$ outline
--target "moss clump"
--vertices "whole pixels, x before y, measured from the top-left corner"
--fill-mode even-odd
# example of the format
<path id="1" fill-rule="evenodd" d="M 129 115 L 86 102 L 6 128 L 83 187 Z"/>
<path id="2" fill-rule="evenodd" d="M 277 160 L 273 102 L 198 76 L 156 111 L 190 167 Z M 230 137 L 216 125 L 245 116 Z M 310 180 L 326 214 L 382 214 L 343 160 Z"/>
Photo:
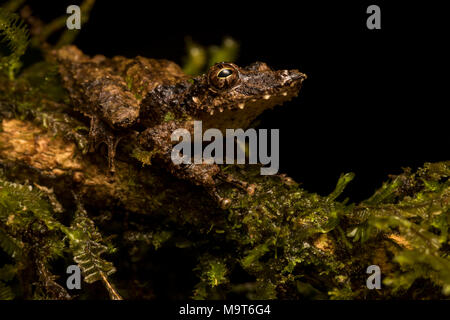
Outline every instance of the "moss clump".
<path id="1" fill-rule="evenodd" d="M 9 50 L 9 55 L 0 57 L 0 70 L 5 71 L 11 81 L 14 79 L 15 75 L 21 66 L 20 58 L 25 52 L 29 43 L 29 32 L 27 27 L 17 14 L 13 13 L 2 7 L 0 7 L 0 42 L 6 42 Z"/>

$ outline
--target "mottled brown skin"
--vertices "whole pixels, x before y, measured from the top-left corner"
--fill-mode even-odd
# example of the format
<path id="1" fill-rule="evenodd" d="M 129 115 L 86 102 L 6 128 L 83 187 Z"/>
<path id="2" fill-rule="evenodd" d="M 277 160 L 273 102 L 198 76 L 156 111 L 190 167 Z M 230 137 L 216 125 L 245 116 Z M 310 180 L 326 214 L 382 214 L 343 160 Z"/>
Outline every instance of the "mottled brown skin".
<path id="1" fill-rule="evenodd" d="M 211 67 L 206 74 L 192 78 L 183 73 L 178 65 L 170 61 L 150 59 L 138 56 L 132 59 L 118 56 L 110 59 L 100 55 L 89 57 L 73 46 L 67 46 L 53 52 L 58 62 L 63 83 L 69 92 L 75 108 L 91 119 L 90 138 L 91 152 L 102 142 L 107 144 L 110 170 L 114 171 L 114 159 L 117 142 L 132 131 L 140 131 L 138 140 L 143 148 L 157 150 L 156 154 L 167 169 L 176 177 L 188 180 L 197 185 L 204 186 L 208 192 L 216 198 L 222 207 L 229 205 L 230 201 L 219 196 L 216 190 L 216 178 L 246 189 L 251 194 L 254 187 L 224 174 L 216 164 L 175 165 L 170 157 L 174 142 L 170 138 L 173 131 L 179 128 L 185 128 L 193 132 L 193 120 L 203 121 L 203 129 L 217 128 L 223 131 L 228 128 L 241 128 L 246 129 L 255 118 L 264 111 L 291 99 L 297 95 L 306 76 L 296 70 L 272 71 L 265 63 L 257 62 L 245 68 L 241 68 L 231 63 L 219 63 Z"/>

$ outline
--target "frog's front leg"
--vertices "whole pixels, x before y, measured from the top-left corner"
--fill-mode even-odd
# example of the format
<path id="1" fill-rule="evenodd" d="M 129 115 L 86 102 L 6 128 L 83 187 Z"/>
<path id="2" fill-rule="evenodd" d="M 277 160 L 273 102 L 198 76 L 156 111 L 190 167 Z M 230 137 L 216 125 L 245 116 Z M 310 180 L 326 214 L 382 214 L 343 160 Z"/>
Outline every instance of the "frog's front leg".
<path id="1" fill-rule="evenodd" d="M 191 131 L 191 126 L 186 127 L 185 123 L 168 122 L 148 129 L 141 133 L 139 139 L 139 143 L 145 148 L 149 148 L 158 150 L 157 154 L 167 168 L 175 177 L 189 181 L 199 186 L 203 186 L 206 190 L 218 203 L 222 208 L 226 208 L 231 204 L 231 200 L 220 196 L 217 190 L 217 184 L 215 178 L 232 184 L 247 190 L 250 194 L 253 193 L 254 186 L 236 179 L 227 174 L 222 172 L 217 164 L 202 163 L 200 164 L 175 164 L 172 160 L 171 156 L 172 152 L 173 144 L 171 137 L 172 132 L 179 128 L 184 126 L 187 130 Z"/>
<path id="2" fill-rule="evenodd" d="M 96 116 L 91 116 L 89 136 L 89 140 L 88 151 L 93 152 L 98 148 L 101 143 L 105 143 L 107 147 L 108 168 L 111 173 L 115 173 L 115 158 L 117 145 L 121 139 L 125 135 L 123 134 L 115 133 L 111 128 Z"/>
<path id="3" fill-rule="evenodd" d="M 114 171 L 114 160 L 116 147 L 119 140 L 128 133 L 130 128 L 136 124 L 139 116 L 140 102 L 135 93 L 130 90 L 128 82 L 116 70 L 116 63 L 100 56 L 91 59 L 74 46 L 66 46 L 52 52 L 58 62 L 62 81 L 69 93 L 75 109 L 85 115 L 91 118 L 91 124 L 89 136 L 90 152 L 94 151 L 97 146 L 104 141 L 108 147 L 108 159 L 110 171 Z"/>
<path id="4" fill-rule="evenodd" d="M 92 108 L 91 112 L 84 111 L 91 116 L 91 121 L 89 137 L 90 143 L 90 151 L 93 152 L 102 141 L 106 144 L 108 149 L 108 162 L 110 171 L 114 173 L 115 169 L 114 161 L 117 145 L 121 138 L 128 133 L 128 129 L 136 123 L 139 115 L 139 104 L 135 97 L 128 89 L 124 81 L 119 77 L 110 74 L 106 71 L 102 72 L 103 78 L 97 78 L 91 81 L 86 81 L 83 85 L 84 91 Z"/>
<path id="5" fill-rule="evenodd" d="M 113 75 L 108 78 L 100 79 L 84 84 L 86 91 L 89 95 L 90 104 L 94 107 L 94 112 L 90 115 L 91 121 L 89 137 L 90 143 L 90 152 L 95 151 L 99 144 L 103 142 L 107 145 L 108 151 L 108 164 L 110 172 L 115 172 L 115 158 L 117 145 L 122 138 L 129 133 L 128 129 L 136 123 L 139 115 L 139 105 L 136 99 L 128 89 L 120 78 L 112 79 Z"/>

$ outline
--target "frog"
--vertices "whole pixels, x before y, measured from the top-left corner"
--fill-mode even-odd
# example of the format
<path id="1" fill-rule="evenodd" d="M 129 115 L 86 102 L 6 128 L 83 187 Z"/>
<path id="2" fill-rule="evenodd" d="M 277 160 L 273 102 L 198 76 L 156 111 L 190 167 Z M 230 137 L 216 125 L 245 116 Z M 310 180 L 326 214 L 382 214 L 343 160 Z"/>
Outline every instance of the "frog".
<path id="1" fill-rule="evenodd" d="M 217 188 L 220 182 L 228 182 L 252 195 L 257 187 L 223 172 L 218 164 L 212 163 L 188 164 L 183 163 L 175 164 L 171 157 L 173 147 L 176 142 L 172 141 L 171 136 L 174 131 L 181 128 L 193 132 L 193 121 L 202 121 L 203 129 L 214 128 L 223 131 L 232 128 L 248 128 L 255 119 L 265 111 L 292 99 L 297 96 L 307 75 L 296 69 L 274 70 L 263 62 L 255 62 L 242 68 L 231 62 L 222 62 L 214 64 L 203 74 L 196 76 L 186 75 L 178 64 L 169 60 L 148 58 L 140 56 L 129 58 L 122 56 L 107 57 L 103 55 L 88 56 L 72 44 L 52 51 L 52 57 L 56 60 L 63 85 L 67 90 L 74 109 L 90 119 L 89 139 L 89 151 L 94 153 L 102 142 L 106 144 L 109 170 L 114 174 L 115 168 L 114 160 L 118 143 L 133 134 L 137 135 L 137 142 L 143 150 L 153 151 L 159 162 L 170 174 L 198 186 L 202 186 L 217 202 L 220 207 L 225 209 L 230 206 L 231 200 L 220 196 Z"/>

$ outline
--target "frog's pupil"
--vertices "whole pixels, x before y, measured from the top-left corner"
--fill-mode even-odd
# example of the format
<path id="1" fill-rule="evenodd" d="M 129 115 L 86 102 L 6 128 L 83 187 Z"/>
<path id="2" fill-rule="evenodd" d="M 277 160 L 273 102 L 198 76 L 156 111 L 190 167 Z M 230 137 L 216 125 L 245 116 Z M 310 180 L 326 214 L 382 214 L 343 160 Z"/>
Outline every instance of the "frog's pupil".
<path id="1" fill-rule="evenodd" d="M 221 78 L 226 78 L 232 74 L 232 70 L 230 69 L 223 69 L 218 73 L 218 77 Z"/>

